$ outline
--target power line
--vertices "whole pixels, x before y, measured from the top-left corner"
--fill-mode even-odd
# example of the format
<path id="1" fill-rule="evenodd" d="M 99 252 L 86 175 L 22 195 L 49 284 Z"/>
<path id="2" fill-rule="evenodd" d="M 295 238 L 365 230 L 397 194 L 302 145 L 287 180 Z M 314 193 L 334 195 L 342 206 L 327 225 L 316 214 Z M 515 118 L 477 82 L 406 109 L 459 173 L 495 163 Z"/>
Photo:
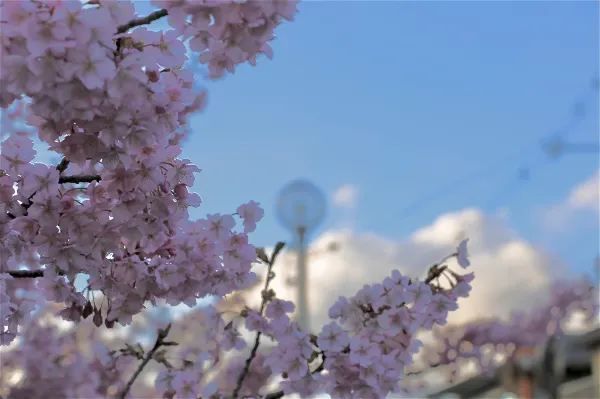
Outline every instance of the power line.
<path id="1" fill-rule="evenodd" d="M 527 143 L 517 151 L 492 161 L 482 168 L 478 168 L 446 184 L 419 198 L 400 210 L 397 217 L 405 218 L 409 215 L 413 215 L 417 209 L 421 209 L 427 204 L 443 198 L 447 198 L 449 194 L 456 192 L 464 188 L 468 183 L 472 183 L 490 175 L 516 159 L 522 159 L 525 155 L 533 153 L 540 155 L 540 142 L 543 150 L 545 144 L 553 140 L 561 140 L 560 155 L 569 152 L 592 152 L 598 149 L 598 143 L 582 143 L 566 142 L 565 138 L 571 135 L 579 124 L 588 117 L 589 109 L 593 109 L 593 103 L 597 100 L 599 87 L 598 78 L 594 77 L 585 92 L 573 104 L 567 120 L 558 128 L 551 133 Z M 518 176 L 523 182 L 530 180 L 532 166 L 520 166 L 518 170 Z M 516 179 L 512 179 L 507 186 L 514 187 Z M 536 166 L 545 163 L 544 160 L 540 160 Z M 526 158 L 533 159 L 534 155 Z M 504 188 L 501 192 L 507 192 Z"/>

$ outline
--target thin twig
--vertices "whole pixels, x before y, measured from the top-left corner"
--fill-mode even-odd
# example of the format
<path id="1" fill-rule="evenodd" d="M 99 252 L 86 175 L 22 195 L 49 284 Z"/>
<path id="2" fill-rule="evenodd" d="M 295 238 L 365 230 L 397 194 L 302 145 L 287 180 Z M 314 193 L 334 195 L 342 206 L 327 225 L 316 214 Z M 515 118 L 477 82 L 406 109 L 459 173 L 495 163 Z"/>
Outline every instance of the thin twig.
<path id="1" fill-rule="evenodd" d="M 284 396 L 284 394 L 283 390 L 281 390 L 279 391 L 273 392 L 266 395 L 265 395 L 264 399 L 278 399 Z"/>
<path id="2" fill-rule="evenodd" d="M 443 273 L 447 268 L 445 265 L 440 267 L 438 264 L 434 264 L 429 270 L 427 278 L 425 279 L 425 283 L 428 284 L 435 279 L 441 276 Z"/>
<path id="3" fill-rule="evenodd" d="M 94 181 L 98 181 L 98 183 L 101 179 L 101 175 L 74 175 L 72 176 L 61 176 L 59 179 L 59 184 L 70 183 L 89 183 Z"/>
<path id="4" fill-rule="evenodd" d="M 442 365 L 442 363 L 434 363 L 430 365 L 429 365 L 427 369 L 422 369 L 409 372 L 406 373 L 405 376 L 410 376 L 419 375 L 429 371 L 434 368 L 436 368 Z"/>
<path id="5" fill-rule="evenodd" d="M 248 357 L 245 362 L 244 368 L 238 377 L 236 385 L 232 395 L 234 399 L 238 399 L 239 392 L 248 373 L 252 362 L 256 356 L 260 343 L 260 339 L 262 334 L 259 330 L 256 334 L 254 344 Z M 276 246 L 273 255 L 268 263 L 267 274 L 264 287 L 262 291 L 262 299 L 260 309 L 260 314 L 262 315 L 267 302 L 270 298 L 267 292 L 271 281 L 274 277 L 272 270 L 273 265 L 278 254 L 283 247 L 283 243 L 279 242 Z"/>
<path id="6" fill-rule="evenodd" d="M 158 331 L 157 338 L 153 347 L 146 355 L 131 378 L 130 378 L 125 387 L 119 396 L 119 399 L 125 399 L 132 386 L 136 379 L 150 360 L 151 360 L 154 354 L 161 346 L 166 345 L 173 344 L 171 343 L 165 343 L 164 339 L 166 338 L 171 328 L 171 324 L 169 324 L 164 330 L 162 329 Z"/>
<path id="7" fill-rule="evenodd" d="M 233 393 L 233 398 L 236 399 L 238 398 L 239 392 L 248 373 L 252 362 L 256 355 L 260 344 L 260 338 L 262 334 L 259 330 L 255 336 L 255 340 L 250 354 L 248 358 L 246 359 L 243 371 L 238 377 L 237 384 L 236 382 L 236 387 Z"/>
<path id="8" fill-rule="evenodd" d="M 137 18 L 132 20 L 125 24 L 118 27 L 117 34 L 124 33 L 130 29 L 137 26 L 149 24 L 154 21 L 168 15 L 168 11 L 165 9 L 162 9 L 155 11 L 145 17 Z"/>

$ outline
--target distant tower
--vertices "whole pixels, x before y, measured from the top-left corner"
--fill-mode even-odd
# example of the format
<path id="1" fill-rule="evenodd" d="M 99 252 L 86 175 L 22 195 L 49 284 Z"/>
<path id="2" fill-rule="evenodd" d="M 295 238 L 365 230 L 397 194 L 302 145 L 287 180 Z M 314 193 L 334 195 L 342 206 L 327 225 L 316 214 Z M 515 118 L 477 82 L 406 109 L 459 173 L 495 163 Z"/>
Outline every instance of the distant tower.
<path id="1" fill-rule="evenodd" d="M 322 192 L 313 184 L 304 180 L 295 180 L 284 187 L 280 192 L 277 202 L 277 215 L 283 226 L 292 232 L 297 249 L 297 320 L 300 326 L 309 331 L 309 321 L 308 294 L 306 285 L 307 279 L 307 253 L 306 248 L 308 235 L 321 223 L 325 215 L 326 201 Z"/>

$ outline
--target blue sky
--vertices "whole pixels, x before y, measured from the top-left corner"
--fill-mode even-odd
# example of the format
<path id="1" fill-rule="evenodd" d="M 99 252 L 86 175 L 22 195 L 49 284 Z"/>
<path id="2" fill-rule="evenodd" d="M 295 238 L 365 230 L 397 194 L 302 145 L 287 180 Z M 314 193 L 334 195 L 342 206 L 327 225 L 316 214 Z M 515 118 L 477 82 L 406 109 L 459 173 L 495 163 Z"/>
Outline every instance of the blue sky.
<path id="1" fill-rule="evenodd" d="M 244 66 L 221 81 L 204 83 L 209 90 L 209 104 L 204 113 L 193 118 L 193 134 L 186 143 L 185 154 L 202 168 L 195 189 L 203 195 L 204 204 L 195 214 L 232 211 L 245 200 L 254 199 L 264 205 L 267 215 L 252 239 L 261 246 L 289 237 L 273 215 L 277 192 L 285 183 L 300 176 L 311 180 L 329 194 L 344 183 L 358 187 L 359 195 L 352 221 L 355 229 L 400 239 L 433 220 L 438 214 L 474 206 L 490 213 L 505 212 L 509 223 L 521 236 L 556 253 L 577 270 L 587 269 L 598 252 L 598 214 L 560 234 L 547 234 L 539 218 L 544 208 L 563 200 L 574 186 L 591 176 L 598 167 L 598 154 L 568 154 L 557 160 L 550 160 L 541 149 L 541 140 L 562 133 L 572 142 L 598 142 L 598 94 L 591 89 L 591 81 L 598 73 L 598 4 L 594 2 L 301 2 L 296 20 L 279 27 L 274 60 L 261 59 L 257 67 Z M 342 215 L 334 209 L 320 228 L 324 229 L 340 226 Z M 588 108 L 584 119 L 573 124 L 573 107 L 580 101 Z M 519 168 L 529 168 L 529 180 L 518 179 Z"/>

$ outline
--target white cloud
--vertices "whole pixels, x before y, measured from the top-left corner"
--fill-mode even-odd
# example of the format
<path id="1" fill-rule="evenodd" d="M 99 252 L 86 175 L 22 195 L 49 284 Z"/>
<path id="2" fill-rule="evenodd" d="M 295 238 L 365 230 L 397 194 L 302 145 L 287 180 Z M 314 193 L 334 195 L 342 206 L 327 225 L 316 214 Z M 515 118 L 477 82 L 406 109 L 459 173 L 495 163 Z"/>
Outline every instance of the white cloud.
<path id="1" fill-rule="evenodd" d="M 430 225 L 417 231 L 405 241 L 397 242 L 374 234 L 364 233 L 354 233 L 348 230 L 334 230 L 325 232 L 316 239 L 311 250 L 316 253 L 310 257 L 308 274 L 312 330 L 317 330 L 327 318 L 328 309 L 340 295 L 348 296 L 353 294 L 365 284 L 379 282 L 395 268 L 411 276 L 424 276 L 429 266 L 453 251 L 462 237 L 469 237 L 472 270 L 476 275 L 472 295 L 461 302 L 460 310 L 451 315 L 451 322 L 463 322 L 474 318 L 494 315 L 505 316 L 512 310 L 534 302 L 547 290 L 551 274 L 556 267 L 544 252 L 518 237 L 500 219 L 486 215 L 476 209 L 467 209 L 462 211 L 442 215 Z M 275 266 L 276 278 L 272 284 L 278 296 L 294 300 L 296 295 L 293 289 L 288 283 L 295 274 L 295 254 L 286 251 Z M 334 241 L 340 248 L 333 252 L 325 250 Z"/>
<path id="2" fill-rule="evenodd" d="M 542 220 L 544 227 L 554 230 L 559 230 L 564 229 L 574 224 L 587 214 L 592 213 L 598 214 L 600 210 L 600 171 L 596 171 L 591 177 L 574 187 L 569 194 L 566 199 L 559 203 L 548 207 L 543 210 L 542 216 Z"/>
<path id="3" fill-rule="evenodd" d="M 358 189 L 355 185 L 349 184 L 344 184 L 334 191 L 332 198 L 333 205 L 340 208 L 344 208 L 351 209 L 355 207 L 357 202 L 358 194 Z"/>
<path id="4" fill-rule="evenodd" d="M 570 194 L 567 201 L 567 206 L 573 209 L 586 209 L 598 212 L 599 208 L 600 175 L 600 171 L 597 171 L 594 175 L 573 189 Z"/>

